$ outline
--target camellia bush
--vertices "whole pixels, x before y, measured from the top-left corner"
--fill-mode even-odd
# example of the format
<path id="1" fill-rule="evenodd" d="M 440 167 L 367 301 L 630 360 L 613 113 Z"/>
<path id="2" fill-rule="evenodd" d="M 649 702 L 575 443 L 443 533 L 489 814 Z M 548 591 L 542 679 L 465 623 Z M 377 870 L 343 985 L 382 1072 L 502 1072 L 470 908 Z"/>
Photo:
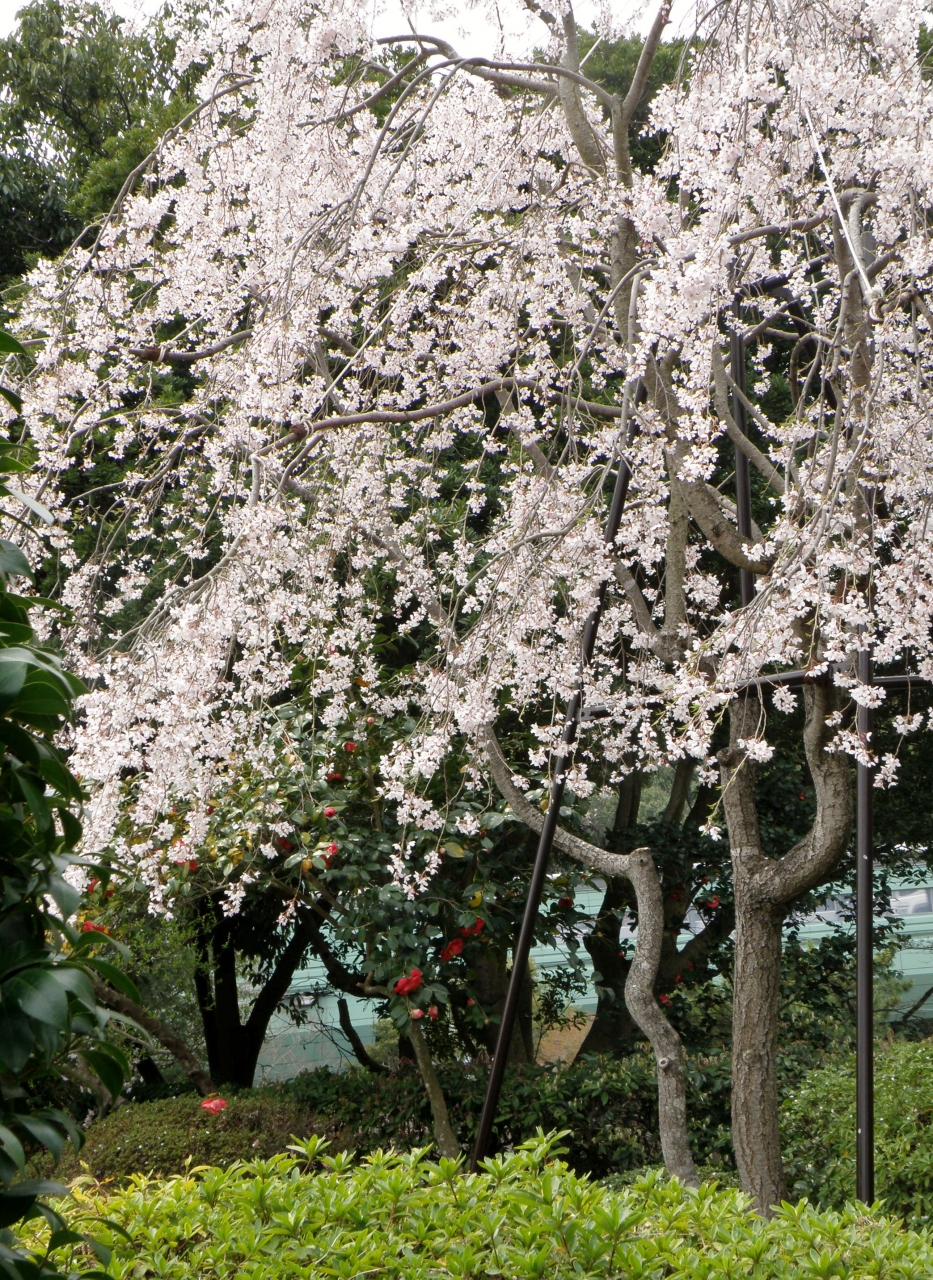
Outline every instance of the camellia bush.
<path id="1" fill-rule="evenodd" d="M 933 1266 L 933 1243 L 927 1235 L 904 1231 L 896 1222 L 860 1209 L 821 1213 L 804 1204 L 783 1206 L 769 1223 L 752 1212 L 747 1196 L 705 1185 L 695 1193 L 655 1175 L 616 1192 L 571 1173 L 554 1155 L 555 1140 L 539 1136 L 511 1156 L 485 1161 L 480 1173 L 464 1177 L 458 1162 L 377 1151 L 357 1165 L 349 1155 L 328 1156 L 319 1140 L 295 1144 L 292 1154 L 237 1164 L 226 1170 L 206 1168 L 164 1182 L 138 1177 L 124 1190 L 113 1192 L 88 1184 L 75 1191 L 87 1219 L 114 1248 L 108 1274 L 118 1280 L 151 1272 L 167 1279 L 247 1273 L 257 1280 L 348 1278 L 374 1274 L 389 1278 L 506 1276 L 518 1280 L 639 1277 L 643 1280 L 713 1280 L 740 1275 L 756 1280 L 856 1280 L 876 1274 L 899 1280 L 922 1280 Z"/>

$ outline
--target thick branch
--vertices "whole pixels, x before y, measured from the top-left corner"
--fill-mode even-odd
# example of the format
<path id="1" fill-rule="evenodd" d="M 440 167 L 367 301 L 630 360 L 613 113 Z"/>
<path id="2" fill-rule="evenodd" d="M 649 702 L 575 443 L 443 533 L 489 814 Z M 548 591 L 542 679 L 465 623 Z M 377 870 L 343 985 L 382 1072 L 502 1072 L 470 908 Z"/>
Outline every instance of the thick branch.
<path id="1" fill-rule="evenodd" d="M 691 1186 L 699 1185 L 687 1136 L 685 1057 L 680 1039 L 653 996 L 664 933 L 663 897 L 654 861 L 648 848 L 637 849 L 628 855 L 613 855 L 557 827 L 554 846 L 586 865 L 610 875 L 624 876 L 632 883 L 636 896 L 638 919 L 635 950 L 625 984 L 625 999 L 631 1015 L 650 1042 L 656 1058 L 658 1076 L 660 1136 L 665 1163 L 670 1173 Z M 517 816 L 538 832 L 543 827 L 543 813 L 529 802 L 512 782 L 512 775 L 491 725 L 486 725 L 485 746 L 494 782 Z"/>
<path id="2" fill-rule="evenodd" d="M 288 990 L 295 972 L 299 967 L 312 941 L 312 936 L 307 923 L 312 917 L 308 914 L 298 918 L 293 934 L 275 965 L 271 974 L 254 1001 L 244 1031 L 247 1037 L 260 1040 L 264 1037 L 270 1018 Z"/>
<path id="3" fill-rule="evenodd" d="M 409 1037 L 414 1050 L 420 1074 L 424 1083 L 433 1115 L 435 1140 L 441 1156 L 451 1159 L 459 1159 L 461 1151 L 451 1125 L 444 1095 L 430 1053 L 419 1025 L 413 1021 L 410 1026 Z"/>
<path id="4" fill-rule="evenodd" d="M 374 1073 L 384 1073 L 387 1069 L 384 1065 L 370 1056 L 351 1019 L 346 999 L 342 995 L 337 1001 L 339 1025 L 351 1046 L 359 1062 L 368 1070 Z"/>
<path id="5" fill-rule="evenodd" d="M 203 1096 L 214 1091 L 214 1083 L 185 1042 L 164 1024 L 128 997 L 108 985 L 98 978 L 92 978 L 95 996 L 101 1004 L 133 1020 L 163 1046 L 173 1056 Z"/>

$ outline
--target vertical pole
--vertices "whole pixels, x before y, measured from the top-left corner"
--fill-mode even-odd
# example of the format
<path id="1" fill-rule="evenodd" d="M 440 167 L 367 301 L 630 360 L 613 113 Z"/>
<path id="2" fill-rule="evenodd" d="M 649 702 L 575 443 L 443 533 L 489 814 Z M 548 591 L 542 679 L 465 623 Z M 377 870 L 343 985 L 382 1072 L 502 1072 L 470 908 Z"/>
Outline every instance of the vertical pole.
<path id="1" fill-rule="evenodd" d="M 548 806 L 540 835 L 536 857 L 520 931 L 513 953 L 513 963 L 505 1003 L 501 1017 L 492 1065 L 471 1163 L 473 1172 L 485 1156 L 495 1117 L 509 1053 L 522 985 L 528 962 L 566 782 L 566 774 L 578 728 L 583 696 L 582 671 L 592 660 L 607 587 L 604 581 L 583 629 L 581 649 L 581 679 L 567 706 L 562 740 L 553 764 Z M 626 459 L 620 458 L 614 489 L 604 533 L 606 543 L 613 544 L 618 532 L 630 477 L 630 469 Z"/>
<path id="2" fill-rule="evenodd" d="M 737 446 L 735 452 L 735 482 L 737 525 L 738 531 L 743 540 L 750 541 L 752 536 L 750 475 L 748 458 Z M 746 389 L 745 366 L 745 345 L 740 332 L 733 330 L 730 336 L 730 353 L 731 375 L 738 389 L 744 394 Z M 740 595 L 743 608 L 751 603 L 755 595 L 754 576 L 749 570 L 740 569 Z M 732 395 L 732 413 L 734 421 L 743 435 L 747 435 L 747 414 L 745 406 L 737 393 Z"/>
<path id="3" fill-rule="evenodd" d="M 873 770 L 868 766 L 857 763 L 856 895 L 856 1048 L 857 1198 L 865 1204 L 874 1202 L 873 989 Z M 868 747 L 872 724 L 872 711 L 859 705 L 857 712 L 857 730 L 862 747 Z M 862 649 L 857 655 L 857 672 L 861 685 L 872 684 L 872 659 L 869 649 Z"/>

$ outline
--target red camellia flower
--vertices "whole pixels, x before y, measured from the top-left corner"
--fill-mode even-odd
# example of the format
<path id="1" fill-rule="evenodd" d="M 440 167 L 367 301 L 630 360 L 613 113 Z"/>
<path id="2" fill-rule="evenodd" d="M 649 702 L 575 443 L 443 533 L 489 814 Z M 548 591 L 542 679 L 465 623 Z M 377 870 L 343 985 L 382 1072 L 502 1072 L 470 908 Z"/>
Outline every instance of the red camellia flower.
<path id="1" fill-rule="evenodd" d="M 461 928 L 460 932 L 463 937 L 467 937 L 480 934 L 483 930 L 485 926 L 485 921 L 481 918 L 477 917 L 472 926 L 465 926 Z"/>
<path id="2" fill-rule="evenodd" d="M 282 837 L 277 840 L 277 843 L 280 849 L 284 851 L 288 851 L 292 848 L 291 843 L 287 838 Z"/>
<path id="3" fill-rule="evenodd" d="M 326 780 L 329 782 L 337 782 L 343 780 L 342 776 L 339 772 L 331 771 L 326 774 Z"/>
<path id="4" fill-rule="evenodd" d="M 437 1019 L 439 1011 L 437 1005 L 431 1005 L 428 1009 L 428 1014 L 429 1018 L 433 1019 Z"/>
<path id="5" fill-rule="evenodd" d="M 718 908 L 719 904 L 719 899 L 718 895 L 715 895 L 708 901 L 707 906 L 711 909 Z"/>
<path id="6" fill-rule="evenodd" d="M 102 926 L 93 923 L 89 921 L 85 921 L 82 925 L 81 932 L 98 932 L 109 936 L 109 930 Z"/>
<path id="7" fill-rule="evenodd" d="M 201 1105 L 201 1109 L 213 1115 L 218 1114 L 224 1110 L 228 1104 L 223 1098 L 218 1097 L 214 1098 L 207 1098 L 202 1101 Z"/>
<path id="8" fill-rule="evenodd" d="M 323 812 L 325 818 L 332 818 L 336 816 L 336 809 L 330 806 L 326 806 Z"/>
<path id="9" fill-rule="evenodd" d="M 559 898 L 557 906 L 561 907 L 572 907 L 573 903 L 573 899 L 569 897 L 564 897 L 560 899 Z"/>
<path id="10" fill-rule="evenodd" d="M 87 894 L 92 894 L 96 890 L 100 883 L 100 880 L 97 878 L 92 878 L 89 883 L 87 889 Z"/>
<path id="11" fill-rule="evenodd" d="M 475 1002 L 473 998 L 468 998 L 466 1002 L 468 1006 L 472 1006 L 476 1003 Z"/>
<path id="12" fill-rule="evenodd" d="M 331 842 L 326 848 L 326 852 L 331 855 L 337 854 L 339 846 L 336 842 Z"/>
<path id="13" fill-rule="evenodd" d="M 442 962 L 448 961 L 462 953 L 463 949 L 463 939 L 458 937 L 451 940 L 443 947 L 440 953 L 440 958 Z"/>
<path id="14" fill-rule="evenodd" d="M 661 993 L 658 998 L 659 998 L 660 1002 L 666 1006 L 670 1006 L 672 1004 L 671 997 L 665 993 Z"/>
<path id="15" fill-rule="evenodd" d="M 424 1011 L 420 1009 L 416 1008 L 411 1011 L 411 1017 L 413 1020 L 417 1020 L 421 1019 L 424 1015 Z"/>
<path id="16" fill-rule="evenodd" d="M 187 864 L 188 870 L 193 872 L 197 869 L 198 865 L 198 859 L 190 859 Z"/>
<path id="17" fill-rule="evenodd" d="M 354 742 L 346 742 L 344 745 L 344 750 L 349 753 L 354 752 L 357 748 L 357 744 Z"/>
<path id="18" fill-rule="evenodd" d="M 396 994 L 404 996 L 415 992 L 420 986 L 422 982 L 422 973 L 418 968 L 413 968 L 408 977 L 403 977 L 396 982 L 393 989 Z"/>

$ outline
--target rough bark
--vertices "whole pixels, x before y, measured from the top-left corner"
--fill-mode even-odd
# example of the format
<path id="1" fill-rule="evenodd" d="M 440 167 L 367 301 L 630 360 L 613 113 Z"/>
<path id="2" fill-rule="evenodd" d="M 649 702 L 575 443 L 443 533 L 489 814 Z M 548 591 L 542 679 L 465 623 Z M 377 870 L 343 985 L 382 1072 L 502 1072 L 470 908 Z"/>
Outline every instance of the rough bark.
<path id="1" fill-rule="evenodd" d="M 413 1021 L 409 1036 L 428 1097 L 433 1117 L 435 1141 L 441 1156 L 456 1160 L 462 1153 L 451 1126 L 445 1098 L 420 1026 Z"/>
<path id="2" fill-rule="evenodd" d="M 742 1189 L 754 1197 L 758 1210 L 767 1217 L 786 1196 L 779 1135 L 777 1066 L 780 1017 L 779 995 L 783 921 L 791 903 L 802 893 L 826 881 L 845 849 L 851 824 L 852 801 L 851 770 L 845 755 L 825 751 L 830 732 L 825 722 L 839 701 L 836 691 L 821 685 L 804 689 L 805 711 L 804 746 L 817 801 L 816 817 L 806 835 L 782 858 L 768 858 L 762 850 L 755 798 L 755 767 L 739 744 L 756 736 L 760 707 L 754 698 L 738 698 L 730 710 L 730 747 L 720 754 L 724 806 L 731 846 L 736 917 L 736 938 L 733 1010 L 732 1115 L 734 1144 Z"/>

